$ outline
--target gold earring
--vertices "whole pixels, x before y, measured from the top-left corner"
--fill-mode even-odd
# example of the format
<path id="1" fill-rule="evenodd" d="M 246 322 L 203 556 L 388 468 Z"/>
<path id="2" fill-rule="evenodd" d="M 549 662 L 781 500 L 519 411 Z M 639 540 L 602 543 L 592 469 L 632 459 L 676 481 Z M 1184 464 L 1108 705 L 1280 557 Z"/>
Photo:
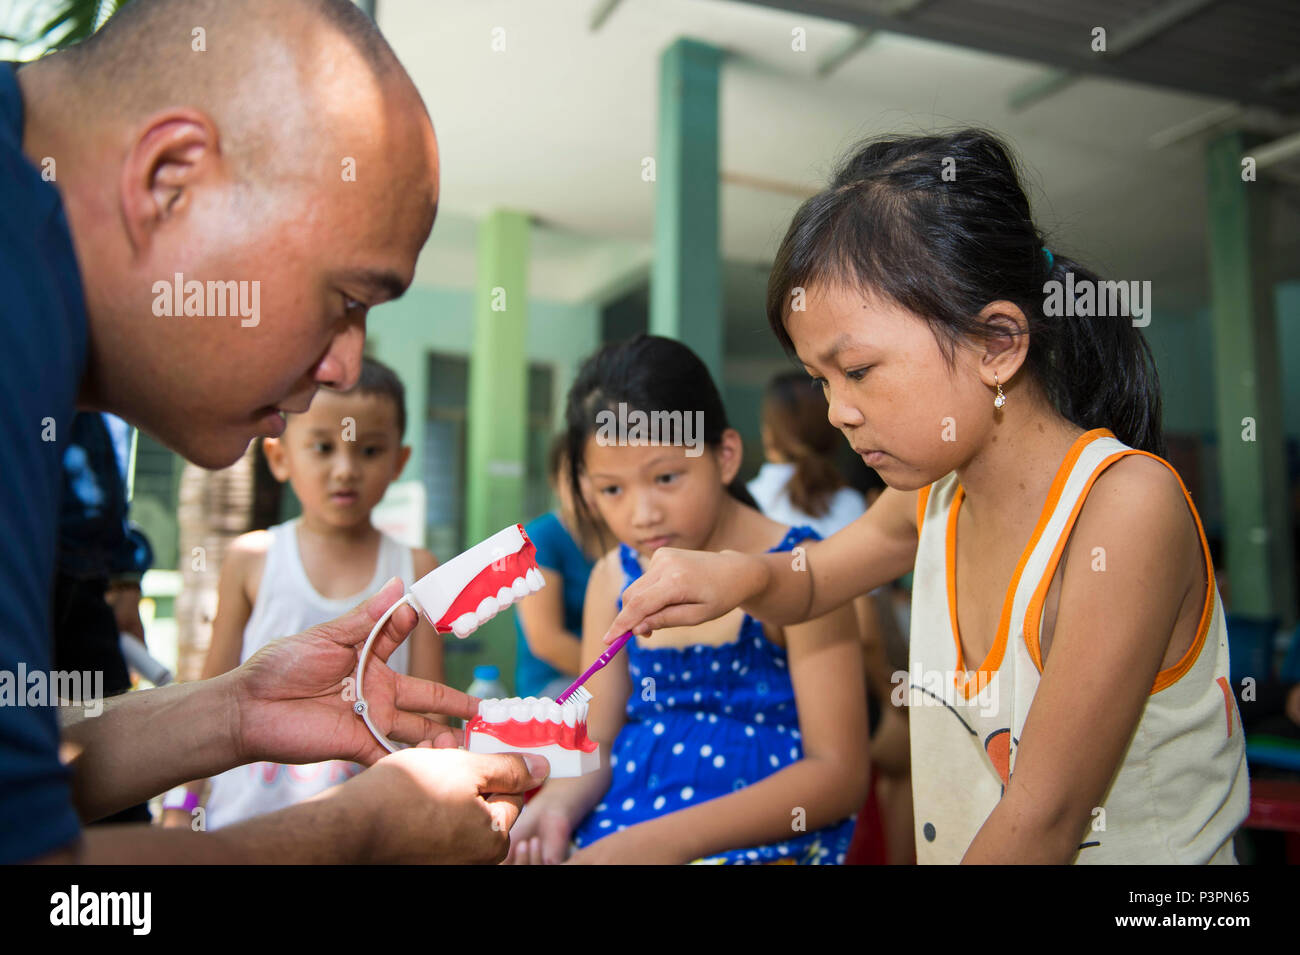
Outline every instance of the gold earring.
<path id="1" fill-rule="evenodd" d="M 995 408 L 1002 408 L 1006 402 L 1006 398 L 998 381 L 997 375 L 995 371 L 995 385 L 997 388 L 997 394 L 994 400 Z"/>

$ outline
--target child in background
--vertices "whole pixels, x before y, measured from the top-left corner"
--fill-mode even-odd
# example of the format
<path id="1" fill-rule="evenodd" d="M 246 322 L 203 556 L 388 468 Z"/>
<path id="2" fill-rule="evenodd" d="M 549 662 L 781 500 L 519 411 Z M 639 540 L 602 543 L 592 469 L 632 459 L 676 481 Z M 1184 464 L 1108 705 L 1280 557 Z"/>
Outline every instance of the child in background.
<path id="1" fill-rule="evenodd" d="M 404 389 L 396 375 L 381 363 L 365 358 L 358 386 L 347 393 L 320 389 L 306 412 L 289 415 L 281 438 L 264 440 L 263 448 L 272 473 L 280 482 L 289 481 L 302 506 L 302 517 L 239 537 L 231 546 L 221 569 L 217 610 L 203 679 L 234 669 L 271 641 L 336 618 L 397 575 L 408 587 L 438 565 L 429 552 L 404 545 L 373 527 L 370 514 L 406 464 L 412 449 L 402 444 L 406 421 Z M 362 768 L 353 762 L 337 761 L 304 765 L 252 763 L 215 776 L 206 806 L 206 829 L 216 829 L 297 803 L 355 775 Z M 394 651 L 388 665 L 396 672 L 442 682 L 442 639 L 422 617 L 410 637 Z M 164 825 L 191 825 L 191 808 L 165 806 Z M 203 780 L 190 784 L 191 802 L 202 793 Z"/>
<path id="2" fill-rule="evenodd" d="M 861 516 L 867 508 L 863 494 L 848 485 L 835 459 L 842 435 L 828 422 L 826 398 L 805 373 L 796 371 L 777 374 L 767 383 L 761 407 L 761 431 L 765 460 L 757 476 L 746 484 L 764 515 L 785 524 L 810 526 L 823 538 L 831 536 Z M 874 786 L 881 789 L 882 776 L 891 795 L 904 785 L 910 789 L 906 708 L 890 706 L 891 675 L 897 667 L 888 665 L 885 638 L 891 624 L 887 585 L 854 600 L 863 647 Z M 903 808 L 892 814 L 885 828 L 889 855 L 895 861 L 909 861 L 911 857 L 910 792 Z M 862 843 L 870 854 L 879 847 Z M 906 666 L 905 644 L 900 665 Z"/>
<path id="3" fill-rule="evenodd" d="M 578 520 L 564 447 L 564 435 L 555 437 L 548 454 L 548 476 L 557 507 L 526 525 L 525 531 L 536 548 L 536 560 L 547 585 L 529 600 L 514 605 L 517 635 L 516 694 L 522 697 L 558 697 L 580 672 L 581 630 L 584 598 L 593 562 L 600 554 L 601 531 Z"/>
<path id="4" fill-rule="evenodd" d="M 850 487 L 833 459 L 841 436 L 826 420 L 826 400 L 804 373 L 790 372 L 775 376 L 766 386 L 762 404 L 761 431 L 765 460 L 758 473 L 746 486 L 764 514 L 785 524 L 811 526 L 825 539 L 861 516 L 867 507 L 862 494 Z"/>
<path id="5" fill-rule="evenodd" d="M 567 856 L 571 836 L 579 851 L 568 861 L 630 863 L 842 862 L 868 782 L 867 732 L 861 655 L 851 606 L 804 625 L 781 629 L 736 612 L 713 624 L 658 633 L 654 642 L 633 641 L 586 685 L 592 694 L 587 733 L 601 745 L 601 770 L 577 779 L 551 779 L 527 806 L 513 830 L 510 862 L 560 862 Z M 663 546 L 769 552 L 788 562 L 801 562 L 800 544 L 817 537 L 810 528 L 789 528 L 761 515 L 735 480 L 741 461 L 741 436 L 729 428 L 722 402 L 704 364 L 685 346 L 671 339 L 643 336 L 602 349 L 581 368 L 569 395 L 566 417 L 572 482 L 588 481 L 598 512 L 621 545 L 596 563 L 586 595 L 582 660 L 593 660 L 603 648 L 599 641 L 618 609 L 619 595 Z M 632 430 L 611 439 L 601 424 L 625 411 L 675 414 L 678 429 L 648 444 Z"/>
<path id="6" fill-rule="evenodd" d="M 739 607 L 787 624 L 824 611 L 914 568 L 909 677 L 896 691 L 909 702 L 917 848 L 920 862 L 1233 863 L 1232 837 L 1248 811 L 1248 781 L 1240 719 L 1229 678 L 1226 624 L 1200 519 L 1178 475 L 1163 457 L 1158 382 L 1148 348 L 1131 315 L 1098 313 L 1099 277 L 1043 245 L 1007 146 L 986 131 L 965 130 L 949 135 L 890 139 L 867 144 L 842 165 L 829 187 L 801 206 L 777 254 L 768 294 L 768 319 L 778 338 L 828 394 L 829 419 L 890 486 L 859 521 L 808 551 L 808 572 L 793 573 L 785 560 L 744 554 L 660 552 L 604 636 L 701 623 Z"/>

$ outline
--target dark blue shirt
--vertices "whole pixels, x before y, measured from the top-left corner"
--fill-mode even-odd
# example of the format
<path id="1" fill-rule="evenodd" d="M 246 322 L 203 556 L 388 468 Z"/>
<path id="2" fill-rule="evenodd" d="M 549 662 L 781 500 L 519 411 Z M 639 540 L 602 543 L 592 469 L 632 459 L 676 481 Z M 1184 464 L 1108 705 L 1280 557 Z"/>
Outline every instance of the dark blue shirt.
<path id="1" fill-rule="evenodd" d="M 5 477 L 0 509 L 0 675 L 15 698 L 0 701 L 0 864 L 26 859 L 63 847 L 77 837 L 80 823 L 71 803 L 69 774 L 58 759 L 58 720 L 54 706 L 14 705 L 27 699 L 27 685 L 16 685 L 19 667 L 48 674 L 51 667 L 50 607 L 63 480 L 62 460 L 86 359 L 87 327 L 83 292 L 72 240 L 59 194 L 22 153 L 23 106 L 13 65 L 0 62 L 0 335 L 0 473 Z"/>
<path id="2" fill-rule="evenodd" d="M 536 548 L 538 564 L 561 575 L 563 582 L 564 627 L 579 638 L 582 633 L 582 619 L 586 588 L 593 565 L 554 513 L 548 513 L 527 524 L 525 530 Z M 517 648 L 515 691 L 518 696 L 539 696 L 550 680 L 567 676 L 531 653 L 516 612 Z"/>

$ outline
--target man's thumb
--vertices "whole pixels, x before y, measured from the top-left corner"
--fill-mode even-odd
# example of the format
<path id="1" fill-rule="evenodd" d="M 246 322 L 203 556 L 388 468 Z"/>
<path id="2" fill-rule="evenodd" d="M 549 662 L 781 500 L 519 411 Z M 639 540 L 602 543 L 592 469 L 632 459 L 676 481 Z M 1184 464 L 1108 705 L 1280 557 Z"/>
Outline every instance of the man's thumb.
<path id="1" fill-rule="evenodd" d="M 539 782 L 543 780 L 548 776 L 550 771 L 549 762 L 545 757 L 535 754 L 522 754 L 525 762 L 533 779 Z"/>
<path id="2" fill-rule="evenodd" d="M 399 577 L 394 576 L 383 585 L 378 592 L 368 599 L 363 605 L 372 622 L 377 620 L 405 593 L 405 586 Z"/>

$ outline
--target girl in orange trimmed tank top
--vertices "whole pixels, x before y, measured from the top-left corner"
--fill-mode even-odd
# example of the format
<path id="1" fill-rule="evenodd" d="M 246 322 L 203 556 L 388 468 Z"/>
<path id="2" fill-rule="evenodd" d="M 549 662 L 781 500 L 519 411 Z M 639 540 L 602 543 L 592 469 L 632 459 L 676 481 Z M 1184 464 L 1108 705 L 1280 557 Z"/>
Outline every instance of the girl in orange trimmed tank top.
<path id="1" fill-rule="evenodd" d="M 660 550 L 630 588 L 608 636 L 700 623 L 738 607 L 780 624 L 804 621 L 914 569 L 910 667 L 896 684 L 895 703 L 909 705 L 919 862 L 1233 862 L 1231 837 L 1247 813 L 1248 789 L 1241 726 L 1228 676 L 1226 628 L 1200 519 L 1176 471 L 1163 459 L 1158 379 L 1142 332 L 1150 303 L 1044 247 L 1007 146 L 984 130 L 964 130 L 950 135 L 885 139 L 858 148 L 822 192 L 801 206 L 778 252 L 769 287 L 768 317 L 776 336 L 827 395 L 829 420 L 890 486 L 862 518 L 829 539 L 809 546 L 803 569 L 767 555 Z"/>

